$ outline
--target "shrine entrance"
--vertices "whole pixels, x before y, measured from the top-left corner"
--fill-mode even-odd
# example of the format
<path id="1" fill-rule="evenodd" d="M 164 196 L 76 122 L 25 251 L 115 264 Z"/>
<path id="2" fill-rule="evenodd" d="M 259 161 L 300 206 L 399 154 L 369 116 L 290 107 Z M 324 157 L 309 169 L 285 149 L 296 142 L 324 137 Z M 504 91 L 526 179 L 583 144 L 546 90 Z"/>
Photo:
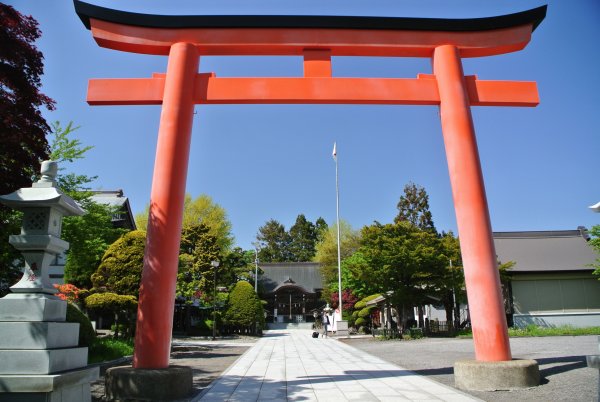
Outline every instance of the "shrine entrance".
<path id="1" fill-rule="evenodd" d="M 92 79 L 89 83 L 87 102 L 92 105 L 162 105 L 151 196 L 146 251 L 141 284 L 133 366 L 137 368 L 168 368 L 179 246 L 194 104 L 282 104 L 287 103 L 433 105 L 439 106 L 462 255 L 472 325 L 476 359 L 483 362 L 512 360 L 487 203 L 470 107 L 475 106 L 536 106 L 539 101 L 535 82 L 485 81 L 463 73 L 462 58 L 491 56 L 522 50 L 531 39 L 532 33 L 545 17 L 546 6 L 506 16 L 471 19 L 453 19 L 323 16 L 157 16 L 117 11 L 75 1 L 76 11 L 99 45 L 121 51 L 169 56 L 166 73 L 138 79 Z M 199 58 L 208 55 L 303 55 L 304 73 L 302 77 L 276 78 L 219 78 L 213 73 L 198 73 Z M 432 59 L 433 74 L 420 74 L 415 78 L 332 78 L 331 58 L 335 56 L 423 57 Z"/>
<path id="2" fill-rule="evenodd" d="M 283 284 L 274 290 L 272 293 L 265 295 L 267 302 L 267 322 L 282 323 L 293 323 L 314 322 L 313 312 L 318 306 L 319 294 L 311 292 L 303 287 L 296 284 L 291 278 L 290 281 Z"/>

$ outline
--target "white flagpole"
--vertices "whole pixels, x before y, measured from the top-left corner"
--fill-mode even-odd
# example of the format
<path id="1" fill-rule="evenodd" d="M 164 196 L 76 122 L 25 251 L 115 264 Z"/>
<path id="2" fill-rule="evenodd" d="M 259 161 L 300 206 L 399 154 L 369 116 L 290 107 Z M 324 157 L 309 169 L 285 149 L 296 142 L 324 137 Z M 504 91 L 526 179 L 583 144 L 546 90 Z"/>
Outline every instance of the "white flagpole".
<path id="1" fill-rule="evenodd" d="M 338 268 L 338 289 L 339 303 L 338 307 L 340 312 L 340 320 L 343 320 L 342 311 L 342 297 L 341 274 L 341 260 L 340 229 L 339 206 L 339 189 L 338 170 L 338 166 L 337 151 L 336 142 L 334 142 L 333 157 L 335 161 L 336 169 L 336 210 L 337 232 L 337 246 Z"/>

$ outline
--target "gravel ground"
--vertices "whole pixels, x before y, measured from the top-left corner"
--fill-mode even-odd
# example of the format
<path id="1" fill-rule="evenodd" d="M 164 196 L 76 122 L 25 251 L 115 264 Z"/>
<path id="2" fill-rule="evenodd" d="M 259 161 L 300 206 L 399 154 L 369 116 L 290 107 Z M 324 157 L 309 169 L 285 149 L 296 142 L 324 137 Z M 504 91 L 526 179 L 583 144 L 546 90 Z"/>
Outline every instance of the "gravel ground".
<path id="1" fill-rule="evenodd" d="M 511 401 L 598 401 L 598 370 L 586 367 L 586 355 L 598 354 L 598 336 L 563 336 L 554 337 L 510 338 L 513 359 L 535 359 L 539 364 L 541 380 L 541 386 L 522 390 L 487 392 L 468 391 L 468 393 L 486 401 Z M 347 339 L 342 340 L 352 346 L 446 385 L 454 386 L 453 363 L 458 360 L 474 358 L 473 341 L 469 339 L 451 339 L 431 338 L 408 341 L 380 341 L 371 337 Z"/>
<path id="2" fill-rule="evenodd" d="M 215 341 L 211 341 L 206 338 L 188 338 L 174 338 L 170 362 L 171 365 L 187 366 L 192 368 L 194 395 L 188 399 L 179 402 L 187 401 L 198 394 L 239 358 L 257 339 L 249 337 L 230 338 L 226 339 L 220 338 Z M 100 371 L 100 378 L 92 384 L 92 400 L 96 402 L 105 401 L 104 376 L 106 369 L 114 366 L 131 365 L 131 359 L 129 358 L 102 365 Z"/>

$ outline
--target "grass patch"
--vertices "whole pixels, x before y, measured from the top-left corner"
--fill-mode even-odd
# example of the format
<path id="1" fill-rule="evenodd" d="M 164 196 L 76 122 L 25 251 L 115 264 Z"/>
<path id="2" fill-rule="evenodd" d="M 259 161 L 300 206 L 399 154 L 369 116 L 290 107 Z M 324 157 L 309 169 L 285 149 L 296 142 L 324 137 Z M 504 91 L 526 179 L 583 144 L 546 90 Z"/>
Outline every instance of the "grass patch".
<path id="1" fill-rule="evenodd" d="M 533 324 L 523 328 L 509 328 L 508 331 L 509 337 L 533 337 L 556 336 L 571 336 L 594 335 L 600 335 L 600 327 L 575 328 L 570 326 L 550 327 L 540 327 Z M 472 338 L 471 329 L 467 330 L 462 330 L 457 333 L 455 337 L 462 338 Z"/>
<path id="2" fill-rule="evenodd" d="M 101 338 L 97 338 L 89 348 L 88 360 L 88 364 L 114 360 L 124 356 L 132 355 L 134 350 L 133 343 L 133 339 L 123 339 Z"/>
<path id="3" fill-rule="evenodd" d="M 535 336 L 539 337 L 548 336 L 568 336 L 591 335 L 600 335 L 600 327 L 575 328 L 570 326 L 550 327 L 541 327 L 534 325 L 528 325 L 527 327 L 521 328 L 509 328 L 509 336 L 514 337 L 524 337 Z"/>

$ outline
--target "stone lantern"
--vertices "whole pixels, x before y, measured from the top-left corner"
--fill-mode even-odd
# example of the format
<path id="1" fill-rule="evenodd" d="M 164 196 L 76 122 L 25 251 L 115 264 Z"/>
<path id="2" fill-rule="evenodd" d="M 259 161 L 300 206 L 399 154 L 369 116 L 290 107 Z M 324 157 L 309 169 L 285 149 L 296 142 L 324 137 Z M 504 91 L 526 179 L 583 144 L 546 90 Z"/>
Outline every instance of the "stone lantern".
<path id="1" fill-rule="evenodd" d="M 22 279 L 10 288 L 11 293 L 0 299 L 0 382 L 0 400 L 5 401 L 91 401 L 90 382 L 98 378 L 98 368 L 87 368 L 87 347 L 78 347 L 79 324 L 65 322 L 67 303 L 56 296 L 57 291 L 50 282 L 48 272 L 50 264 L 56 255 L 68 249 L 69 244 L 60 238 L 63 216 L 81 215 L 85 213 L 74 200 L 61 192 L 56 185 L 57 162 L 44 161 L 41 169 L 42 177 L 29 188 L 22 188 L 8 195 L 0 196 L 0 202 L 12 208 L 24 212 L 21 234 L 9 236 L 9 243 L 22 253 L 25 260 Z"/>
<path id="2" fill-rule="evenodd" d="M 11 235 L 8 242 L 22 253 L 25 259 L 25 265 L 22 278 L 19 282 L 10 288 L 12 293 L 21 294 L 26 293 L 30 297 L 46 298 L 50 295 L 54 295 L 57 291 L 49 281 L 48 268 L 54 257 L 68 249 L 69 244 L 60 237 L 63 216 L 81 215 L 85 212 L 69 197 L 65 195 L 57 188 L 55 180 L 57 169 L 57 163 L 52 161 L 43 161 L 41 171 L 42 177 L 29 188 L 22 188 L 10 194 L 0 197 L 0 202 L 16 210 L 20 210 L 24 213 L 22 226 L 20 235 Z"/>

